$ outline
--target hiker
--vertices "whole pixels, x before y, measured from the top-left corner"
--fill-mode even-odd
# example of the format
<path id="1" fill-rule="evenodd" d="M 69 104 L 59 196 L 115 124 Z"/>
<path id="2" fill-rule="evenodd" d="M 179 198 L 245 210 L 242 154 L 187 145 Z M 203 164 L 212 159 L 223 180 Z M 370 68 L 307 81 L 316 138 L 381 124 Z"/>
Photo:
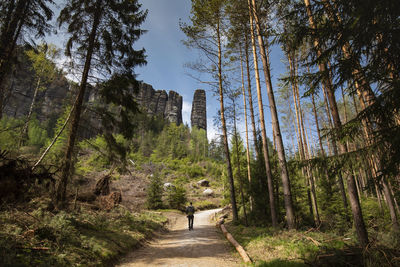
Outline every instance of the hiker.
<path id="1" fill-rule="evenodd" d="M 193 230 L 194 213 L 195 209 L 192 205 L 192 202 L 190 202 L 190 205 L 186 208 L 186 212 L 188 220 L 189 230 Z"/>

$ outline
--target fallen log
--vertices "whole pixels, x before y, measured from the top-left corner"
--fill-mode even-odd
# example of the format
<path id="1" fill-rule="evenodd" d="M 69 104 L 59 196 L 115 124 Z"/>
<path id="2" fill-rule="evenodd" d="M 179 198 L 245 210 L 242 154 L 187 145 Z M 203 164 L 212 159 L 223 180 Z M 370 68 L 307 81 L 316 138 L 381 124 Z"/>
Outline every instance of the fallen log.
<path id="1" fill-rule="evenodd" d="M 250 263 L 252 262 L 250 258 L 246 252 L 243 248 L 233 237 L 227 230 L 225 227 L 222 219 L 222 221 L 219 221 L 218 224 L 220 227 L 224 235 L 228 240 L 235 248 L 238 252 L 239 254 L 242 258 L 245 263 Z"/>

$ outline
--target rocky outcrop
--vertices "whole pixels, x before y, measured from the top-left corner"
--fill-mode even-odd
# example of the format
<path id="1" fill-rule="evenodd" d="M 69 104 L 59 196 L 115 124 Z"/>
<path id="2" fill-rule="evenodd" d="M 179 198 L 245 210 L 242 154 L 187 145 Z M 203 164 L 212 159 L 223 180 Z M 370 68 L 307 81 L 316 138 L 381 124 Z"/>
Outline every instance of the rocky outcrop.
<path id="1" fill-rule="evenodd" d="M 207 131 L 207 126 L 206 105 L 206 94 L 204 90 L 200 89 L 199 89 L 195 91 L 192 104 L 191 119 L 191 126 L 193 127 L 195 126 L 201 129 L 203 129 Z"/>
<path id="2" fill-rule="evenodd" d="M 37 96 L 34 111 L 38 120 L 42 122 L 46 122 L 46 127 L 52 129 L 57 120 L 63 111 L 66 104 L 71 104 L 74 98 L 77 88 L 71 85 L 63 74 L 59 73 L 52 82 L 42 85 L 47 88 L 39 92 Z M 10 75 L 7 79 L 7 85 L 11 88 L 10 92 L 6 94 L 5 104 L 2 112 L 9 117 L 21 118 L 28 114 L 33 96 L 35 83 L 34 74 L 31 68 L 31 64 L 24 53 L 21 53 L 21 63 L 15 74 Z M 144 83 L 140 83 L 138 92 L 134 97 L 145 113 L 151 116 L 159 116 L 169 121 L 180 125 L 182 122 L 182 110 L 183 98 L 177 93 L 170 90 L 168 94 L 165 90 L 154 90 L 151 85 Z M 82 131 L 80 131 L 82 137 L 91 137 L 101 132 L 101 125 L 99 115 L 89 109 L 82 115 L 81 121 Z M 84 99 L 84 103 L 89 106 L 98 101 L 99 97 L 97 88 L 88 84 Z"/>
<path id="3" fill-rule="evenodd" d="M 70 86 L 65 77 L 60 74 L 56 76 L 52 82 L 46 85 L 46 89 L 38 92 L 34 111 L 38 119 L 41 121 L 56 119 L 60 115 L 64 103 L 69 96 Z M 33 98 L 35 83 L 32 72 L 28 69 L 30 65 L 26 65 L 18 72 L 20 76 L 11 78 L 12 89 L 13 89 L 9 96 L 6 100 L 6 104 L 4 108 L 4 112 L 7 116 L 19 118 L 27 115 Z"/>
<path id="4" fill-rule="evenodd" d="M 149 115 L 157 115 L 161 116 L 166 119 L 170 122 L 174 122 L 178 125 L 182 123 L 182 105 L 183 101 L 182 96 L 175 92 L 171 90 L 168 95 L 165 90 L 156 90 L 150 85 L 145 83 L 141 83 L 139 87 L 139 91 L 136 97 L 135 96 L 136 100 L 141 107 L 144 108 Z"/>

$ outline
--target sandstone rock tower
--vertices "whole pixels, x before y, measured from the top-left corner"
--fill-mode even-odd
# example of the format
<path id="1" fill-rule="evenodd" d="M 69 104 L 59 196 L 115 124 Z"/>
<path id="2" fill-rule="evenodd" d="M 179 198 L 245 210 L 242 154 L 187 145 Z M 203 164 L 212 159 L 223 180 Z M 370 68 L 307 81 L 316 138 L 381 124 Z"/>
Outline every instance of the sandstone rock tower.
<path id="1" fill-rule="evenodd" d="M 206 106 L 206 94 L 204 90 L 200 89 L 199 89 L 195 91 L 192 104 L 191 117 L 191 125 L 192 127 L 196 126 L 201 129 L 203 129 L 207 132 L 207 127 Z"/>
<path id="2" fill-rule="evenodd" d="M 136 97 L 136 101 L 146 110 L 149 115 L 160 115 L 166 119 L 170 122 L 174 122 L 179 126 L 182 122 L 182 107 L 183 101 L 182 97 L 177 93 L 173 91 L 169 91 L 169 95 L 165 90 L 154 90 L 152 86 L 145 83 L 141 83 L 139 87 L 139 91 Z"/>

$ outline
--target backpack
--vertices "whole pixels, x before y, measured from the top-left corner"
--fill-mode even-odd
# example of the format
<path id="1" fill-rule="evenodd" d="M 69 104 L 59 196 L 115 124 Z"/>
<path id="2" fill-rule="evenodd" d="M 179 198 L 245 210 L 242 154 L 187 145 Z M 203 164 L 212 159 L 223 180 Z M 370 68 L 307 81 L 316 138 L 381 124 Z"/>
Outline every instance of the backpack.
<path id="1" fill-rule="evenodd" d="M 186 210 L 187 215 L 192 216 L 194 213 L 194 207 L 192 206 L 188 206 Z"/>

